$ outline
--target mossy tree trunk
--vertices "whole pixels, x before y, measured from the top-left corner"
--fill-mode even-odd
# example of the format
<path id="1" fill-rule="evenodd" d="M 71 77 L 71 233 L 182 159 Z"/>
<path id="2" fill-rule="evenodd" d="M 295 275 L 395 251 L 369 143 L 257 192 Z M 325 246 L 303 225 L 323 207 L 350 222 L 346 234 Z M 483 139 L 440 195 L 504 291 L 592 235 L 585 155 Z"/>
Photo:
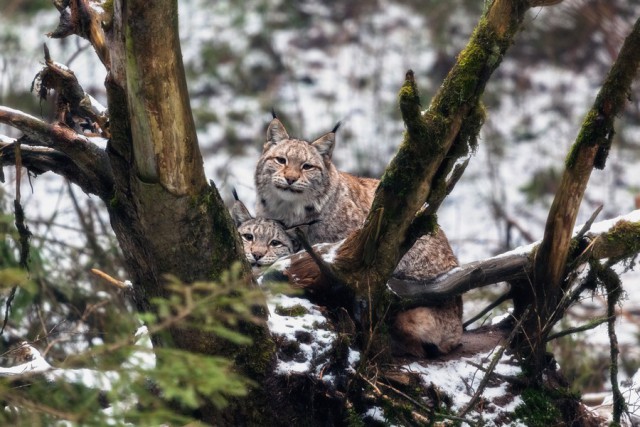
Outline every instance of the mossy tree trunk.
<path id="1" fill-rule="evenodd" d="M 535 379 L 541 382 L 543 370 L 547 367 L 546 342 L 552 326 L 565 315 L 560 300 L 571 284 L 566 275 L 576 266 L 567 265 L 571 249 L 571 241 L 578 211 L 593 167 L 604 168 L 613 137 L 615 117 L 621 112 L 629 95 L 631 84 L 638 71 L 640 60 L 640 20 L 638 20 L 624 43 L 618 56 L 597 96 L 593 106 L 587 114 L 578 136 L 566 160 L 566 166 L 557 192 L 548 215 L 543 239 L 535 255 L 532 281 L 521 281 L 514 293 L 515 316 L 520 316 L 528 305 L 532 305 L 533 309 L 525 320 L 517 346 Z"/>
<path id="2" fill-rule="evenodd" d="M 188 96 L 178 32 L 177 0 L 115 0 L 104 4 L 110 9 L 102 12 L 87 0 L 72 0 L 68 6 L 59 5 L 61 13 L 60 26 L 50 35 L 60 37 L 76 34 L 89 40 L 108 72 L 106 83 L 110 126 L 101 125 L 102 131 L 110 136 L 106 151 L 100 150 L 85 137 L 60 124 L 50 125 L 11 110 L 0 111 L 0 119 L 22 130 L 30 136 L 29 144 L 48 147 L 47 151 L 25 148 L 24 165 L 38 171 L 49 170 L 62 174 L 83 187 L 87 192 L 99 195 L 107 206 L 112 226 L 123 252 L 134 289 L 136 303 L 143 310 L 154 310 L 151 299 L 169 296 L 167 274 L 187 284 L 197 281 L 217 281 L 235 263 L 242 264 L 240 284 L 247 287 L 256 286 L 245 258 L 236 228 L 215 187 L 207 183 Z M 242 323 L 237 328 L 254 341 L 250 346 L 233 345 L 209 332 L 198 328 L 173 326 L 154 339 L 156 344 L 202 354 L 223 356 L 235 361 L 237 370 L 258 385 L 246 398 L 233 400 L 225 410 L 217 410 L 212 402 L 195 411 L 203 421 L 218 425 L 237 425 L 239 421 L 249 422 L 266 407 L 266 389 L 263 385 L 271 372 L 275 349 L 266 325 L 266 306 L 262 300 L 253 310 L 260 320 L 256 323 Z M 79 103 L 67 97 L 73 109 Z"/>
<path id="3" fill-rule="evenodd" d="M 468 153 L 484 120 L 484 110 L 479 102 L 489 78 L 501 62 L 522 22 L 525 13 L 534 2 L 519 0 L 494 0 L 480 19 L 468 44 L 462 52 L 426 111 L 422 112 L 417 86 L 412 73 L 408 73 L 399 95 L 399 103 L 406 129 L 403 142 L 381 179 L 370 213 L 363 228 L 349 237 L 341 247 L 334 265 L 334 274 L 354 289 L 357 299 L 368 301 L 372 308 L 363 311 L 362 329 L 366 335 L 386 312 L 386 282 L 402 256 L 420 234 L 431 232 L 436 228 L 435 210 L 420 211 L 425 202 L 436 203 L 444 183 L 456 160 Z M 365 337 L 366 342 L 372 337 Z"/>
<path id="4" fill-rule="evenodd" d="M 123 2 L 115 1 L 110 39 L 116 46 L 111 47 L 111 73 L 107 83 L 112 135 L 108 149 L 115 180 L 114 196 L 109 205 L 111 221 L 139 290 L 139 300 L 145 304 L 153 297 L 166 297 L 164 276 L 171 273 L 186 283 L 202 280 L 219 280 L 222 273 L 238 262 L 243 264 L 245 286 L 255 286 L 244 256 L 237 231 L 215 187 L 207 184 L 190 107 L 179 41 L 177 1 L 169 0 L 151 2 L 136 0 Z M 253 346 L 240 348 L 199 329 L 170 329 L 170 345 L 189 351 L 221 355 L 234 359 L 240 371 L 259 384 L 263 383 L 270 369 L 274 348 L 264 322 L 260 325 L 244 325 L 241 331 L 252 338 Z M 246 399 L 236 401 L 222 414 L 202 407 L 203 420 L 220 424 L 235 424 L 234 420 L 249 420 L 251 413 L 259 412 L 250 406 L 264 401 L 264 387 L 259 387 Z M 266 307 L 258 307 L 262 318 L 266 320 Z"/>

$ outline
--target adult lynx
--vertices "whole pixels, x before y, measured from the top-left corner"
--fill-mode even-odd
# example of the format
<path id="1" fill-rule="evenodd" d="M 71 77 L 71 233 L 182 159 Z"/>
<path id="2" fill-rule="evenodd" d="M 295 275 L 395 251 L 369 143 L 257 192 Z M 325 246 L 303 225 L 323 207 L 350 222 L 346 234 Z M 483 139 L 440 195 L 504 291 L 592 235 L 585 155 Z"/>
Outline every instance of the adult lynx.
<path id="1" fill-rule="evenodd" d="M 310 244 L 338 241 L 357 228 L 361 226 L 370 208 L 378 180 L 357 177 L 337 170 L 331 161 L 338 125 L 330 132 L 312 142 L 296 139 L 291 139 L 280 121 L 274 117 L 267 130 L 267 141 L 257 166 L 255 177 L 258 198 L 256 209 L 256 216 L 278 220 L 288 227 L 303 223 L 309 224 L 307 234 Z"/>
<path id="2" fill-rule="evenodd" d="M 257 216 L 280 221 L 286 227 L 293 227 L 298 224 L 309 224 L 306 232 L 309 243 L 337 242 L 362 225 L 370 209 L 379 180 L 357 177 L 337 170 L 331 161 L 337 127 L 313 142 L 290 138 L 282 123 L 275 116 L 267 129 L 267 141 L 257 165 L 255 176 L 257 192 Z M 457 265 L 457 261 L 443 232 L 439 231 L 435 235 L 421 237 L 400 262 L 395 274 L 410 278 L 424 278 L 446 271 Z"/>
<path id="3" fill-rule="evenodd" d="M 256 168 L 255 179 L 257 191 L 257 216 L 277 220 L 287 227 L 302 223 L 308 224 L 307 237 L 311 244 L 338 241 L 362 225 L 370 209 L 378 183 L 375 179 L 359 178 L 337 170 L 331 161 L 338 125 L 330 132 L 311 142 L 290 137 L 282 123 L 275 116 L 267 128 L 267 140 Z M 393 326 L 402 345 L 395 346 L 397 353 L 406 353 L 418 356 L 427 355 L 433 347 L 444 354 L 457 346 L 462 336 L 462 297 L 456 297 L 437 307 L 419 307 L 399 314 Z M 439 230 L 435 235 L 421 237 L 400 261 L 394 275 L 402 277 L 420 279 L 434 276 L 457 266 L 457 261 L 443 231 Z"/>

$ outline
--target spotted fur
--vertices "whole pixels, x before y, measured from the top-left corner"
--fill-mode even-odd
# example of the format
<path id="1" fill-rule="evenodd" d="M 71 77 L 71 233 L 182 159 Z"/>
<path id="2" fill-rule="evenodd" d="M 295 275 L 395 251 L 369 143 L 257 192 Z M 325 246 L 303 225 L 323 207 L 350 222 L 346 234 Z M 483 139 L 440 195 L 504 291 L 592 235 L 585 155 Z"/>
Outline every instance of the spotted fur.
<path id="1" fill-rule="evenodd" d="M 274 118 L 267 129 L 267 139 L 256 169 L 255 179 L 258 198 L 256 210 L 257 216 L 278 220 L 288 227 L 303 223 L 308 223 L 307 238 L 311 244 L 323 242 L 335 242 L 345 237 L 351 231 L 361 226 L 369 210 L 378 181 L 374 179 L 362 178 L 338 171 L 331 161 L 338 125 L 330 132 L 312 142 L 290 138 L 285 128 L 278 119 Z"/>
<path id="2" fill-rule="evenodd" d="M 242 239 L 245 256 L 252 266 L 267 266 L 272 264 L 278 259 L 296 252 L 300 248 L 292 233 L 287 232 L 281 224 L 273 220 L 252 217 L 244 204 L 239 200 L 234 189 L 234 196 L 236 199 L 231 210 L 232 215 Z"/>

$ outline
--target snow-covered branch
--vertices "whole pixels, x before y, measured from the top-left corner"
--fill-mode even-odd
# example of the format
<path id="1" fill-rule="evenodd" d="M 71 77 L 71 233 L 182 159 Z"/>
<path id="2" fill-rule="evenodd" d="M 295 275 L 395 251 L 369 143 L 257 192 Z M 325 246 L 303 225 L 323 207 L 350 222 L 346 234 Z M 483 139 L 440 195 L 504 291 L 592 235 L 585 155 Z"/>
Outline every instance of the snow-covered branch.
<path id="1" fill-rule="evenodd" d="M 531 277 L 533 265 L 533 255 L 541 241 L 538 241 L 486 260 L 469 263 L 429 280 L 418 281 L 390 279 L 388 284 L 395 293 L 410 304 L 415 303 L 429 303 L 435 300 L 496 283 Z M 630 257 L 640 253 L 640 210 L 636 210 L 626 215 L 594 224 L 584 236 L 588 242 L 585 249 L 574 258 L 569 260 L 570 264 L 578 259 L 581 263 L 591 259 L 602 259 L 606 258 L 619 259 Z M 574 240 L 582 228 L 581 224 L 574 229 Z"/>
<path id="2" fill-rule="evenodd" d="M 540 242 L 533 243 L 485 260 L 469 263 L 427 280 L 409 280 L 392 277 L 388 282 L 388 286 L 402 300 L 401 304 L 407 306 L 432 304 L 437 301 L 478 288 L 501 282 L 508 282 L 529 277 L 532 273 L 532 257 Z M 617 259 L 627 258 L 640 252 L 640 210 L 636 210 L 626 215 L 593 224 L 582 238 L 586 240 L 585 250 L 569 261 L 582 263 L 590 259 L 612 258 Z M 289 281 L 294 287 L 303 289 L 321 299 L 331 298 L 328 294 L 336 290 L 322 277 L 314 263 L 303 251 L 281 260 L 263 274 L 259 281 L 266 283 L 276 281 Z M 326 262 L 331 263 L 341 242 L 333 244 L 314 245 L 314 249 Z M 574 239 L 580 239 L 579 235 L 583 225 L 574 228 Z"/>
<path id="3" fill-rule="evenodd" d="M 87 137 L 77 133 L 65 125 L 47 123 L 35 117 L 20 111 L 0 106 L 0 122 L 20 130 L 24 133 L 23 137 L 11 142 L 0 142 L 0 164 L 4 166 L 11 165 L 15 161 L 14 150 L 17 143 L 21 146 L 23 157 L 23 165 L 37 174 L 50 171 L 60 174 L 82 187 L 84 191 L 96 194 L 107 200 L 113 185 L 113 180 L 106 152 L 95 144 Z"/>

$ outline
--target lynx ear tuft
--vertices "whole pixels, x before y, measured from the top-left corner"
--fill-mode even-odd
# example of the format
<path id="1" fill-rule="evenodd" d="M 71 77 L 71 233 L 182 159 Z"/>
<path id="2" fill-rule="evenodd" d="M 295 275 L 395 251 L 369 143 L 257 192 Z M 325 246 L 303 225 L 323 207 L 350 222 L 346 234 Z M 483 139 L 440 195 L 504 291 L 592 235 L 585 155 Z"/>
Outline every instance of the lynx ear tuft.
<path id="1" fill-rule="evenodd" d="M 231 190 L 234 196 L 235 201 L 231 209 L 231 215 L 233 219 L 236 226 L 237 227 L 243 223 L 249 220 L 253 219 L 253 218 L 246 207 L 243 202 L 241 202 L 238 198 L 235 188 Z"/>
<path id="2" fill-rule="evenodd" d="M 336 133 L 340 127 L 342 123 L 340 122 L 342 121 L 338 121 L 337 124 L 336 124 L 331 132 L 334 133 Z"/>
<path id="3" fill-rule="evenodd" d="M 277 117 L 274 107 L 273 106 L 271 110 L 272 116 L 272 118 L 274 119 L 278 118 Z"/>
<path id="4" fill-rule="evenodd" d="M 289 139 L 289 136 L 284 126 L 280 121 L 280 120 L 274 117 L 270 123 L 267 130 L 267 136 L 263 151 L 265 151 L 272 146 L 275 145 L 284 140 Z"/>

